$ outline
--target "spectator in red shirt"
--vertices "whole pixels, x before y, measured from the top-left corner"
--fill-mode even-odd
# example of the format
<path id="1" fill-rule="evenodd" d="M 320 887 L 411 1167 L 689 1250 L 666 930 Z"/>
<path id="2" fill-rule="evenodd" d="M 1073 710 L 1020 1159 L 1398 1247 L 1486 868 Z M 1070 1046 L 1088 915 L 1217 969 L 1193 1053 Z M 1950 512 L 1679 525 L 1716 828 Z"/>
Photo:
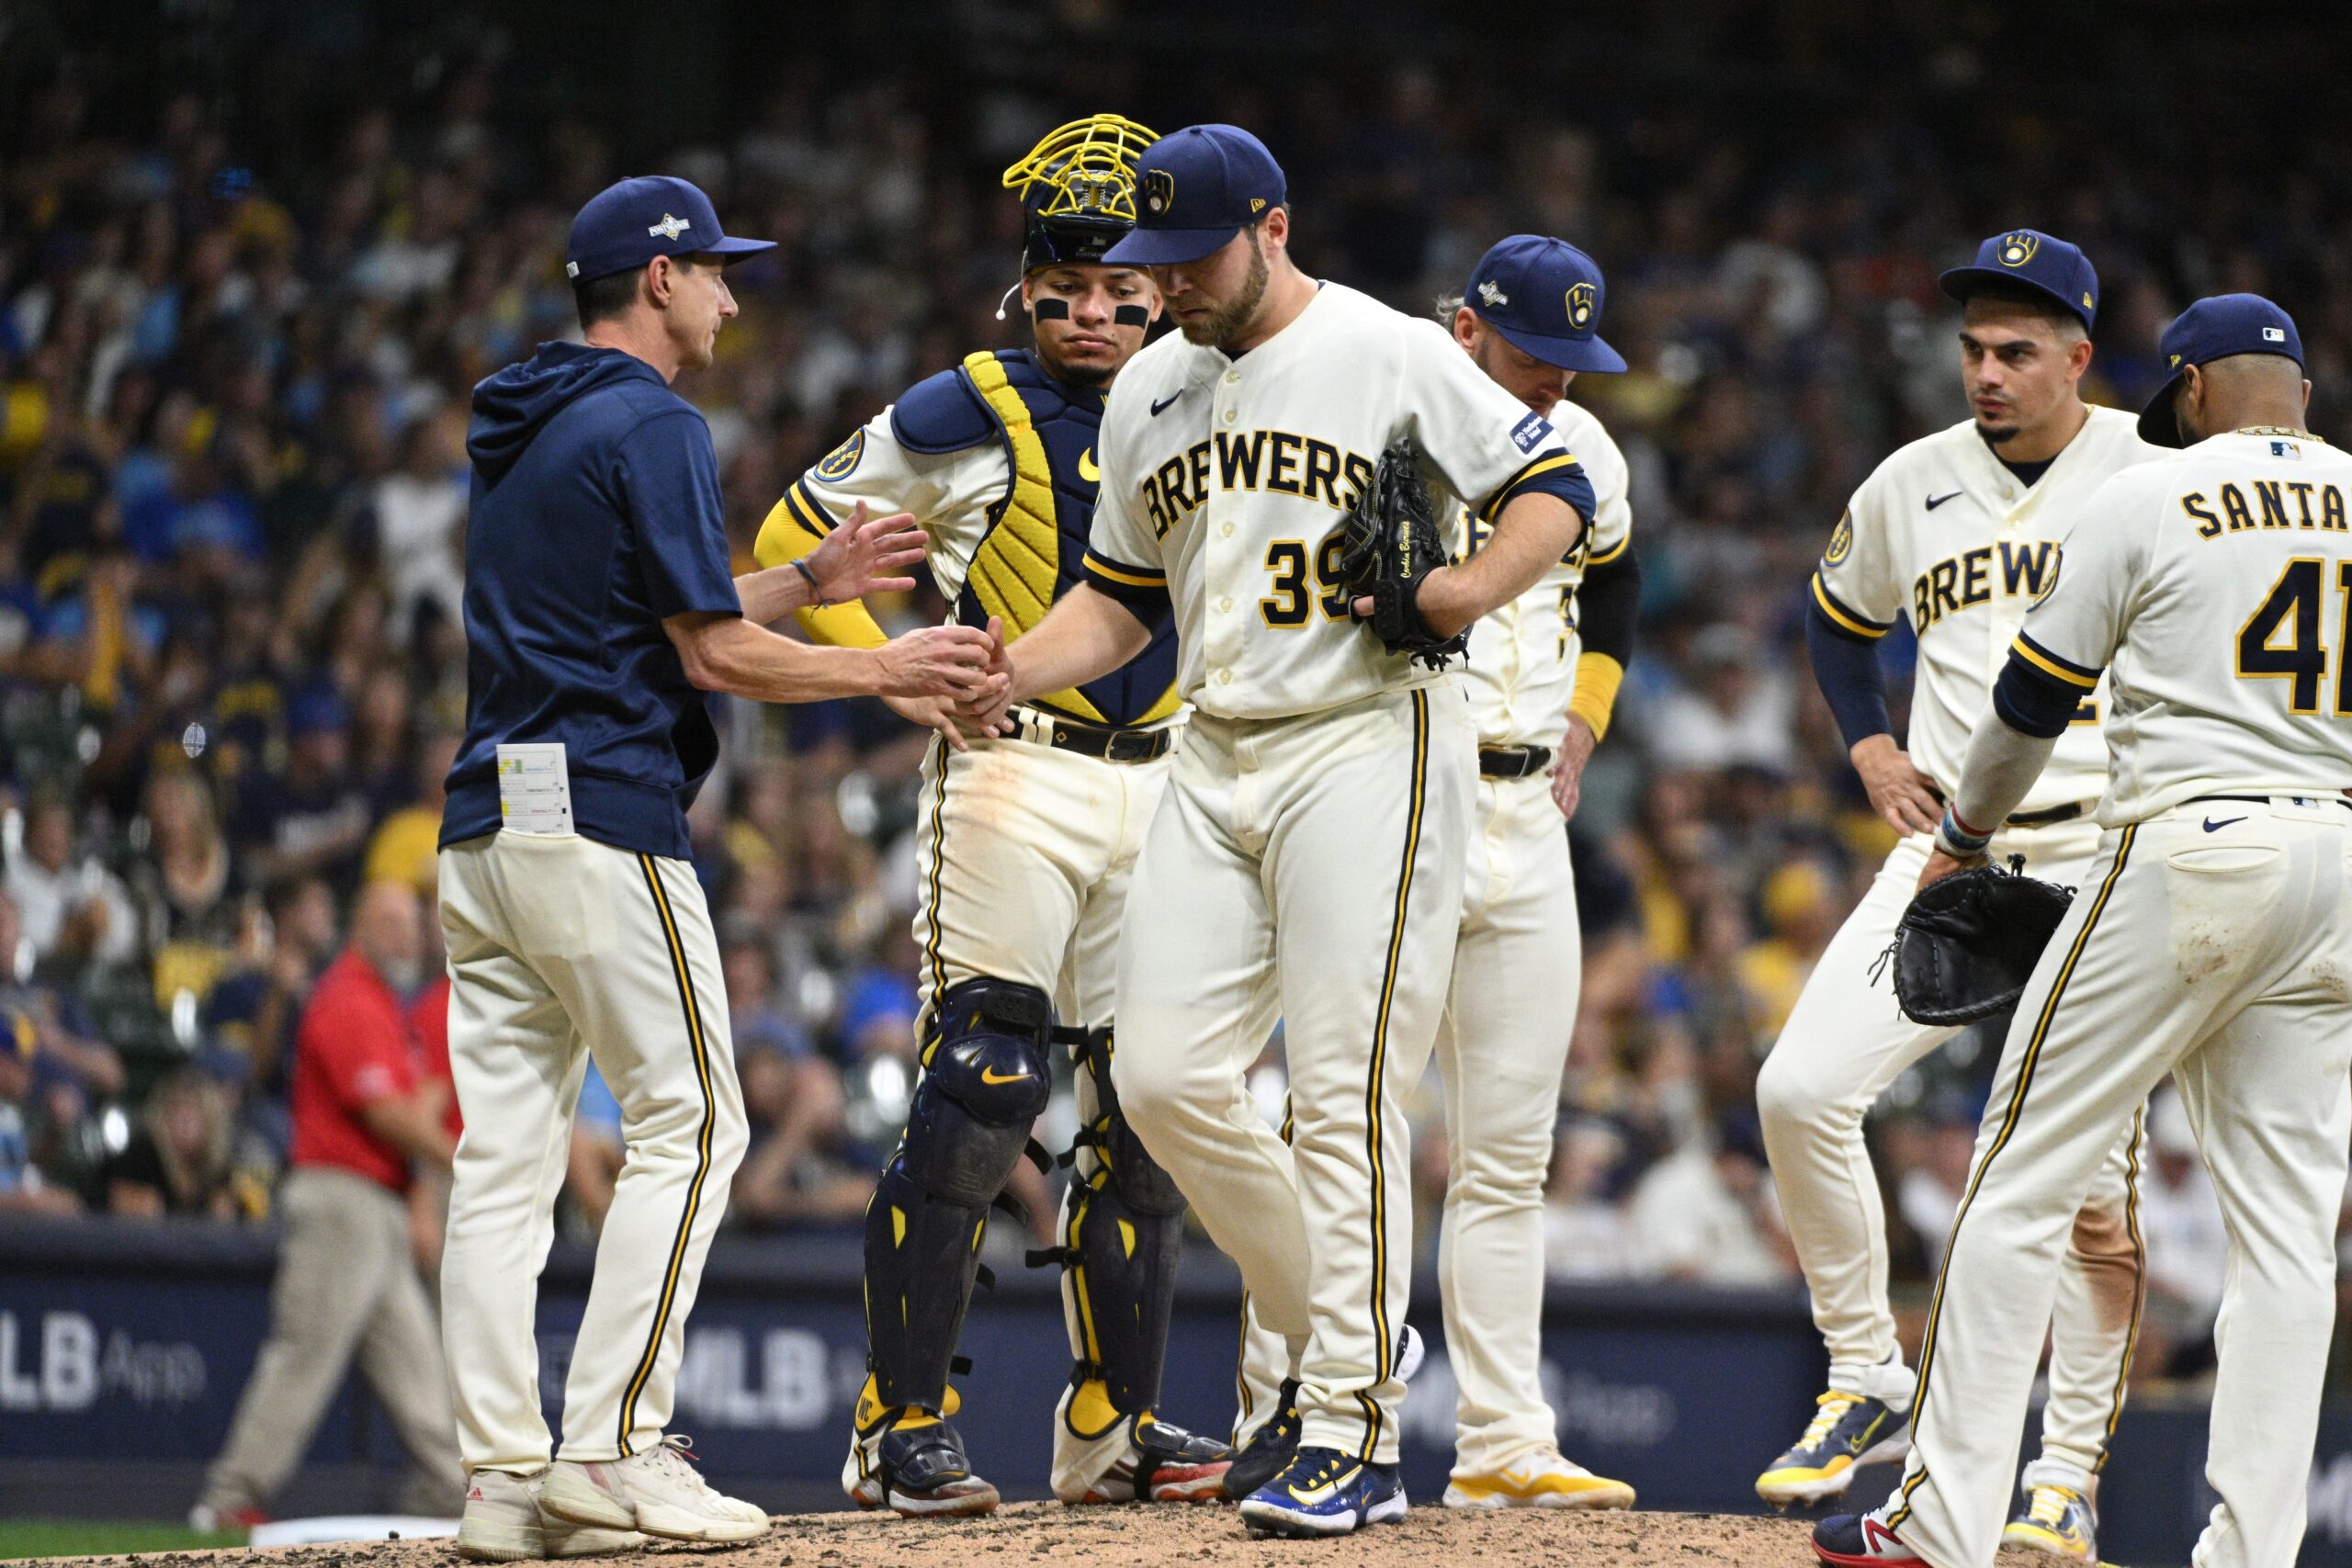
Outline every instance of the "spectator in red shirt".
<path id="1" fill-rule="evenodd" d="M 280 1193 L 283 1233 L 270 1330 L 193 1517 L 201 1529 L 254 1522 L 300 1459 L 329 1401 L 355 1359 L 390 1416 L 413 1462 L 405 1506 L 418 1513 L 453 1513 L 461 1487 L 447 1381 L 436 1325 L 412 1250 L 408 1195 L 414 1166 L 447 1172 L 455 1147 L 445 1099 L 431 1084 L 401 997 L 416 987 L 424 942 L 418 895 L 405 884 L 373 883 L 355 905 L 349 944 L 321 976 L 300 1018 L 291 1086 L 292 1165 Z"/>
<path id="2" fill-rule="evenodd" d="M 420 1049 L 424 1078 L 429 1089 L 447 1100 L 442 1122 L 453 1143 L 462 1132 L 463 1118 L 451 1086 L 447 1021 L 450 983 L 446 972 L 435 975 L 418 993 L 408 1012 L 408 1020 Z"/>

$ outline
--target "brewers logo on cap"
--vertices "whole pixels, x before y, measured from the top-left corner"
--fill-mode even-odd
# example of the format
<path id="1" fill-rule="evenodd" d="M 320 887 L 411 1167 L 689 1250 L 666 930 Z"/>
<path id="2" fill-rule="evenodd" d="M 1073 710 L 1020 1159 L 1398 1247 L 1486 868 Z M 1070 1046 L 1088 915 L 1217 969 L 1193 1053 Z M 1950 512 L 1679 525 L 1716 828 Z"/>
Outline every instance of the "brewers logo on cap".
<path id="1" fill-rule="evenodd" d="M 1174 175 L 1167 170 L 1155 168 L 1144 171 L 1141 181 L 1147 210 L 1156 214 L 1165 213 L 1172 206 L 1175 193 Z"/>
<path id="2" fill-rule="evenodd" d="M 1588 282 L 1578 282 L 1567 289 L 1566 296 L 1567 319 L 1571 327 L 1581 330 L 1590 322 L 1594 311 L 1596 294 L 1593 286 Z"/>
<path id="3" fill-rule="evenodd" d="M 2032 258 L 2039 247 L 2040 240 L 2038 235 L 2026 231 L 2018 231 L 2004 237 L 1997 254 L 1999 261 L 2005 265 L 2014 267 L 2022 265 Z"/>

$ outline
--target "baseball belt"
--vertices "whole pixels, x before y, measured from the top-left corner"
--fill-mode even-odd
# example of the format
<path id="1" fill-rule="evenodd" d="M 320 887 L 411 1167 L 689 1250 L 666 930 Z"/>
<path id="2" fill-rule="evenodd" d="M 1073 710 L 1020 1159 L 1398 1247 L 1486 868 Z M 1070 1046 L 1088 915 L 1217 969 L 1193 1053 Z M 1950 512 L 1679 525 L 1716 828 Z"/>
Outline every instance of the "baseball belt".
<path id="1" fill-rule="evenodd" d="M 1173 745 L 1175 727 L 1128 728 L 1094 725 L 1024 705 L 1011 710 L 1017 727 L 1012 738 L 1117 763 L 1129 764 L 1150 762 L 1167 754 Z"/>
<path id="2" fill-rule="evenodd" d="M 2030 812 L 2014 814 L 2005 818 L 2002 827 L 2009 829 L 2032 829 L 2076 819 L 2087 814 L 2093 808 L 2090 803 L 2076 802 Z M 1932 789 L 1928 792 L 1939 806 L 1948 805 L 1940 792 Z"/>
<path id="3" fill-rule="evenodd" d="M 1480 747 L 1478 755 L 1479 770 L 1482 778 L 1516 779 L 1541 773 L 1548 766 L 1553 755 L 1552 748 L 1540 745 L 1516 747 Z"/>
<path id="4" fill-rule="evenodd" d="M 2009 828 L 2036 828 L 2075 819 L 2085 815 L 2088 807 L 2078 802 L 2032 812 L 2013 814 L 2006 819 L 2004 826 Z"/>

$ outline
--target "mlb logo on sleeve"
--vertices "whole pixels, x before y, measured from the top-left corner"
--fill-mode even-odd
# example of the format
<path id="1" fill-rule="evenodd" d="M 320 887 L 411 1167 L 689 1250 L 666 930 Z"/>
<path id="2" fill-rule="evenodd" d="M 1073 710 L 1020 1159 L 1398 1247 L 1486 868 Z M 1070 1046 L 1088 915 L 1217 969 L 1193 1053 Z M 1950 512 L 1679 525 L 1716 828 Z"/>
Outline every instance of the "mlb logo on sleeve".
<path id="1" fill-rule="evenodd" d="M 1522 453 L 1531 454 L 1553 434 L 1553 427 L 1542 415 L 1531 412 L 1513 428 L 1510 438 Z"/>

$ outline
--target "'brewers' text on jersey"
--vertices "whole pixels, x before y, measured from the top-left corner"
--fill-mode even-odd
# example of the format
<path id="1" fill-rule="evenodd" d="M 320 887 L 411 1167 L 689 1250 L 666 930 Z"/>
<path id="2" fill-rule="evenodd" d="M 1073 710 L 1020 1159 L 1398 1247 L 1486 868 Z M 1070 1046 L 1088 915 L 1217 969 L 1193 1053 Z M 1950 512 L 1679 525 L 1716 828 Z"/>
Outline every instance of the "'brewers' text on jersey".
<path id="1" fill-rule="evenodd" d="M 1908 613 L 1920 645 L 1907 744 L 1914 763 L 1949 795 L 1957 781 L 1968 738 L 2029 607 L 2052 580 L 2052 543 L 2094 491 L 2120 468 L 2162 455 L 2138 438 L 2133 416 L 2094 406 L 2086 423 L 2030 487 L 2001 463 L 1970 421 L 1909 443 L 1886 459 L 1860 486 L 1833 535 L 1810 588 L 1816 604 L 1836 627 L 1874 640 Z M 2028 813 L 2094 799 L 2103 784 L 2105 760 L 2096 731 L 2098 694 L 2086 690 L 2084 709 L 2020 809 Z"/>
<path id="2" fill-rule="evenodd" d="M 1100 464 L 1103 478 L 1086 570 L 1096 586 L 1132 604 L 1172 598 L 1180 640 L 1178 687 L 1186 700 L 1223 718 L 1269 718 L 1312 712 L 1440 678 L 1384 647 L 1351 617 L 1345 588 L 1336 580 L 1340 525 L 1389 442 L 1408 436 L 1430 468 L 1433 488 L 1467 500 L 1490 522 L 1514 494 L 1556 473 L 1576 474 L 1580 513 L 1593 511 L 1589 487 L 1551 425 L 1487 378 L 1435 323 L 1409 319 L 1348 288 L 1326 283 L 1295 322 L 1238 359 L 1172 334 L 1148 347 L 1122 372 L 1104 420 Z M 1330 375 L 1335 363 L 1351 367 L 1343 380 Z"/>

